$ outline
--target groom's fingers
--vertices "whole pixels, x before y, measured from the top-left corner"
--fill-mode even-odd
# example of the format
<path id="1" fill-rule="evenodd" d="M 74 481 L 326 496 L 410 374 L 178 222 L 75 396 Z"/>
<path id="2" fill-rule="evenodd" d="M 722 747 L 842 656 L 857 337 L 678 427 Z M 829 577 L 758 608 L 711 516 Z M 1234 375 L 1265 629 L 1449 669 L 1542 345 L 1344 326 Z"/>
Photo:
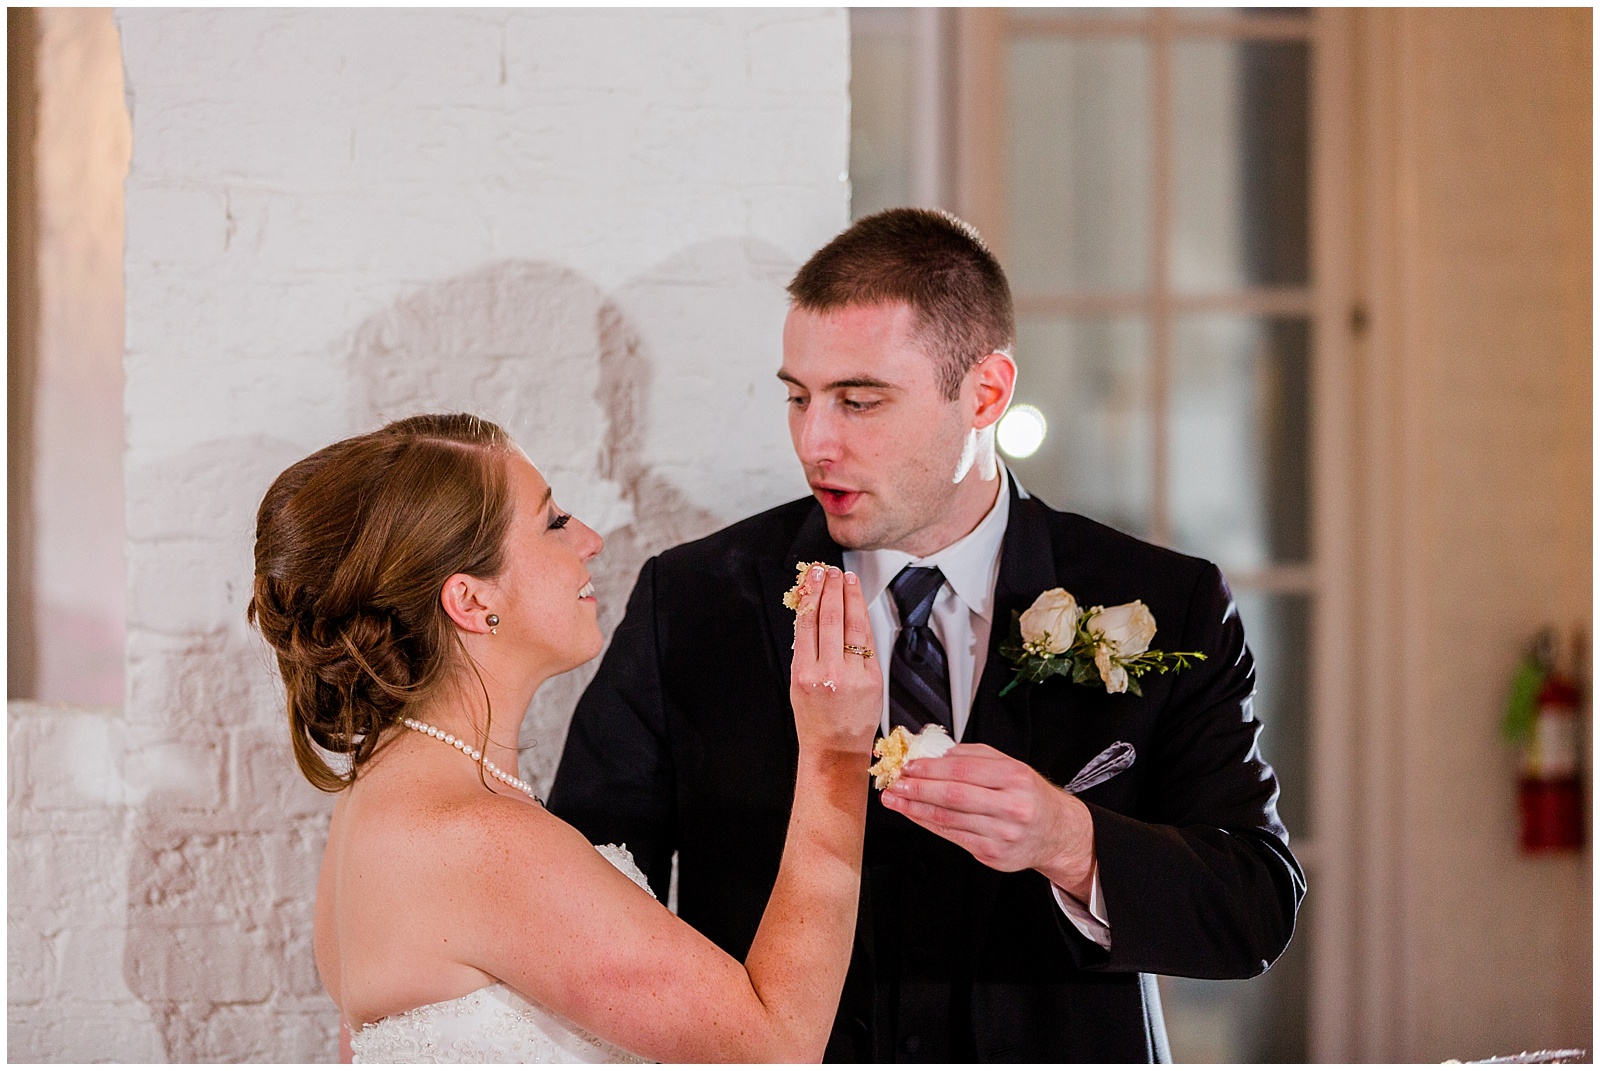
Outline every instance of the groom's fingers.
<path id="1" fill-rule="evenodd" d="M 940 758 L 918 760 L 909 764 L 886 793 L 900 800 L 938 808 L 944 812 L 989 817 L 1004 822 L 1026 826 L 1032 823 L 1040 806 L 1039 793 L 1044 790 L 1059 791 L 1050 786 L 1030 767 L 1016 759 L 982 745 L 959 745 Z"/>
<path id="2" fill-rule="evenodd" d="M 1002 789 L 996 789 L 955 781 L 936 781 L 902 774 L 885 794 L 899 801 L 916 804 L 920 807 L 934 807 L 944 812 L 1001 817 L 1006 815 L 1012 804 L 1012 793 Z"/>
<path id="3" fill-rule="evenodd" d="M 979 744 L 959 744 L 938 758 L 918 759 L 908 763 L 902 775 L 925 781 L 951 782 L 989 789 L 1003 789 L 1019 787 L 1027 783 L 1034 774 L 1030 767 L 1016 759 L 987 745 Z"/>
<path id="4" fill-rule="evenodd" d="M 1003 822 L 986 811 L 955 809 L 934 803 L 915 800 L 906 796 L 886 793 L 884 797 L 885 805 L 946 838 L 953 833 L 968 833 L 987 839 L 1003 833 Z"/>
<path id="5" fill-rule="evenodd" d="M 1064 862 L 1078 868 L 1093 858 L 1092 819 L 1083 804 L 1020 761 L 988 748 L 968 744 L 951 750 L 945 757 L 908 764 L 898 779 L 882 793 L 883 804 L 970 852 L 981 864 L 1005 872 L 1050 866 L 1067 876 Z M 944 776 L 922 776 L 929 771 L 943 775 L 965 771 L 995 786 Z"/>
<path id="6" fill-rule="evenodd" d="M 981 864 L 1006 872 L 1034 867 L 1057 853 L 1059 847 L 1053 837 L 1060 824 L 1053 820 L 1049 805 L 1060 793 L 1039 778 L 1034 791 L 990 790 L 948 782 L 905 783 L 911 780 L 903 776 L 883 796 L 885 806 L 971 853 Z"/>

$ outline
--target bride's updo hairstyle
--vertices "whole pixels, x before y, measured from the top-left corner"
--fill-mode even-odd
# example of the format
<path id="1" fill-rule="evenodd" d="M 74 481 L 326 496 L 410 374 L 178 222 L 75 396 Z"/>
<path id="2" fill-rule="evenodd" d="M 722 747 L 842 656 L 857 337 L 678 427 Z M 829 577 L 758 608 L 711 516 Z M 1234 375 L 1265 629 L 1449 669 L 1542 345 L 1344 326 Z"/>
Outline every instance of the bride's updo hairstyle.
<path id="1" fill-rule="evenodd" d="M 425 699 L 465 662 L 465 649 L 440 600 L 445 581 L 456 572 L 487 579 L 499 574 L 512 511 L 505 457 L 514 447 L 502 428 L 469 414 L 415 416 L 328 446 L 286 469 L 267 491 L 257 514 L 254 585 L 246 616 L 274 649 L 287 692 L 287 708 L 296 761 L 307 779 L 320 790 L 334 792 L 349 784 L 408 706 Z M 321 751 L 349 756 L 349 772 L 334 770 Z"/>

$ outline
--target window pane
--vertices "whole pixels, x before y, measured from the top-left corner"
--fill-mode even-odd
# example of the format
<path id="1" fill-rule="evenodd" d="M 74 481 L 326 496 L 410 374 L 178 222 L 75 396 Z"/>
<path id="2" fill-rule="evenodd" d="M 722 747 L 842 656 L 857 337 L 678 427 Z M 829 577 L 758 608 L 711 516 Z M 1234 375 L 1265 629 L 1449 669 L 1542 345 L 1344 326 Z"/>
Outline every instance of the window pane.
<path id="1" fill-rule="evenodd" d="M 1311 595 L 1300 593 L 1235 592 L 1236 601 L 1257 670 L 1256 715 L 1264 727 L 1258 742 L 1264 758 L 1275 768 L 1280 784 L 1279 813 L 1294 838 L 1308 835 L 1309 797 L 1307 751 Z"/>
<path id="2" fill-rule="evenodd" d="M 1184 317 L 1175 322 L 1169 417 L 1170 502 L 1176 540 L 1180 547 L 1234 569 L 1306 562 L 1309 550 L 1309 324 L 1304 318 Z"/>
<path id="3" fill-rule="evenodd" d="M 869 33 L 856 28 L 851 41 L 851 123 L 850 170 L 852 186 L 852 218 L 858 218 L 883 209 L 911 203 L 910 149 L 912 80 L 912 57 L 909 33 L 886 32 L 876 29 Z"/>
<path id="4" fill-rule="evenodd" d="M 1116 38 L 1040 38 L 1013 39 L 1008 54 L 1008 273 L 1018 295 L 1142 288 L 1147 276 L 1149 137 L 1148 48 L 1141 40 Z"/>
<path id="5" fill-rule="evenodd" d="M 1253 979 L 1224 981 L 1163 977 L 1159 981 L 1165 1020 L 1174 1063 L 1303 1063 L 1307 1061 L 1308 966 L 1312 955 L 1309 917 L 1315 909 L 1316 885 L 1311 881 L 1297 918 L 1295 935 L 1284 955 L 1263 975 Z"/>
<path id="6" fill-rule="evenodd" d="M 1174 49 L 1174 142 L 1175 192 L 1172 260 L 1175 288 L 1184 291 L 1228 291 L 1254 286 L 1306 286 L 1309 272 L 1308 95 L 1309 47 L 1305 42 L 1193 40 L 1179 42 Z"/>
<path id="7" fill-rule="evenodd" d="M 1150 421 L 1148 399 L 1147 331 L 1143 321 L 1135 318 L 1068 318 L 1023 316 L 1019 319 L 1017 404 L 1033 405 L 1045 415 L 1048 431 L 1037 452 L 1026 458 L 1004 458 L 1023 485 L 1051 506 L 1081 512 L 1135 535 L 1149 530 Z"/>

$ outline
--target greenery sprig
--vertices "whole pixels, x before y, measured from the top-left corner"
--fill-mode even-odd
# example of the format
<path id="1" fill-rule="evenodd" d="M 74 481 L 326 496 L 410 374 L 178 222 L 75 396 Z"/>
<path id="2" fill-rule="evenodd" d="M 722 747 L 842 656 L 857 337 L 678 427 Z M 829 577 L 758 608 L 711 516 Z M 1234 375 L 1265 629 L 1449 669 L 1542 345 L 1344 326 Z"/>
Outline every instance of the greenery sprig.
<path id="1" fill-rule="evenodd" d="M 1080 610 L 1071 595 L 1059 588 L 1044 592 L 1026 613 L 1013 612 L 1009 637 L 999 646 L 1000 653 L 1015 665 L 1016 675 L 999 693 L 1002 697 L 1022 683 L 1039 684 L 1054 676 L 1068 676 L 1073 683 L 1091 686 L 1102 683 L 1109 693 L 1131 692 L 1142 696 L 1139 678 L 1150 672 L 1161 674 L 1189 669 L 1193 661 L 1205 661 L 1204 652 L 1166 652 L 1148 649 L 1156 629 L 1154 618 L 1141 601 L 1108 608 L 1097 606 Z"/>

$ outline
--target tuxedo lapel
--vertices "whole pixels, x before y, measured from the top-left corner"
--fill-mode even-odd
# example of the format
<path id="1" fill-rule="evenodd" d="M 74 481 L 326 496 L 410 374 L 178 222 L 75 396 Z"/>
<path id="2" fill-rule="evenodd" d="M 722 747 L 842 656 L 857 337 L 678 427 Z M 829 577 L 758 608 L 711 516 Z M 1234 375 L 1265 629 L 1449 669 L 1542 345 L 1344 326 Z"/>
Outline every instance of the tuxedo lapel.
<path id="1" fill-rule="evenodd" d="M 1057 585 L 1049 533 L 1035 500 L 1019 496 L 1013 479 L 1009 519 L 1001 550 L 987 656 L 964 742 L 982 742 L 1027 763 L 1031 741 L 1031 689 L 1020 685 L 1003 698 L 999 694 L 1013 676 L 1013 668 L 998 650 L 1010 633 L 1012 613 L 1025 611 L 1041 592 Z"/>
<path id="2" fill-rule="evenodd" d="M 814 504 L 782 560 L 764 562 L 760 567 L 763 604 L 767 612 L 779 668 L 786 689 L 791 670 L 793 654 L 794 612 L 783 605 L 783 595 L 795 584 L 797 563 L 818 561 L 843 568 L 843 550 L 828 534 L 825 515 L 820 507 Z"/>

